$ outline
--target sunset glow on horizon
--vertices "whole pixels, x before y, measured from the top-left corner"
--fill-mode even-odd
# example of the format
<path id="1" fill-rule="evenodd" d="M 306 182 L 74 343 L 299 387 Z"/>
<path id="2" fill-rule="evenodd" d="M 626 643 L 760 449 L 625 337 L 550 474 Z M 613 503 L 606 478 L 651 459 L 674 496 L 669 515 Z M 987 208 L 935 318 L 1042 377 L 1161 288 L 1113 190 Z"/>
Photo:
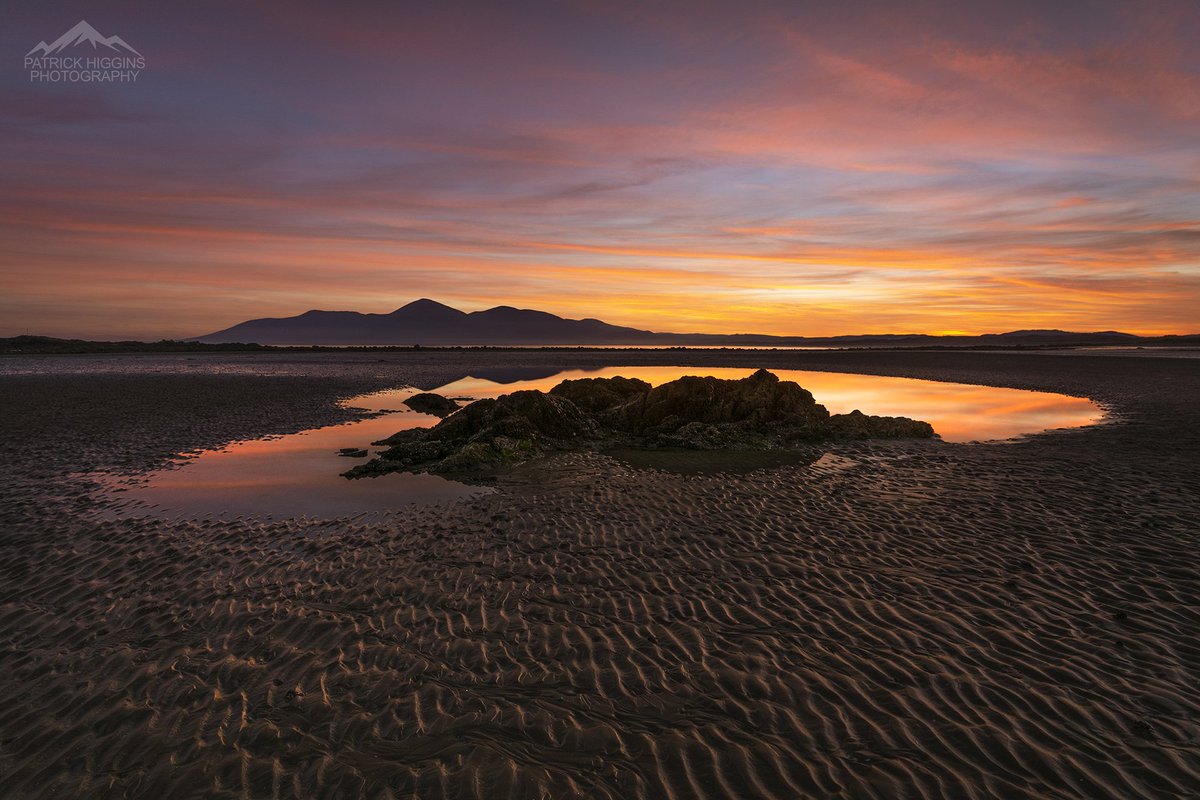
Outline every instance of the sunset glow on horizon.
<path id="1" fill-rule="evenodd" d="M 1057 3 L 803 3 L 502 3 L 379 4 L 241 3 L 29 7 L 10 11 L 0 42 L 11 63 L 2 70 L 4 159 L 0 169 L 0 334 L 149 339 L 197 336 L 249 319 L 322 309 L 386 312 L 424 296 L 469 312 L 504 304 L 658 331 L 821 336 L 862 333 L 981 333 L 1036 328 L 1157 334 L 1200 333 L 1200 6 L 1188 0 L 1137 3 L 1064 1 Z M 82 19 L 144 53 L 147 67 L 134 84 L 32 83 L 18 59 L 40 41 L 51 42 Z"/>

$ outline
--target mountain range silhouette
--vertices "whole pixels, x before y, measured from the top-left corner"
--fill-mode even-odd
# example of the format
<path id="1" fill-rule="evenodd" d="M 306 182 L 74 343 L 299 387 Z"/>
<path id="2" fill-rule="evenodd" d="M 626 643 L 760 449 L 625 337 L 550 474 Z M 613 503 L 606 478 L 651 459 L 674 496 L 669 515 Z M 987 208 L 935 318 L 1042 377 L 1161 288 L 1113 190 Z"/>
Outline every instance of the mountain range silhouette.
<path id="1" fill-rule="evenodd" d="M 207 343 L 253 343 L 275 345 L 503 345 L 752 346 L 925 346 L 942 344 L 1007 346 L 1018 345 L 1136 344 L 1152 340 L 1119 331 L 1078 333 L 1055 330 L 1026 330 L 976 336 L 937 336 L 922 334 L 895 334 L 818 337 L 729 334 L 665 333 L 613 325 L 594 318 L 567 319 L 542 311 L 504 306 L 468 313 L 429 299 L 419 299 L 386 314 L 314 310 L 292 317 L 255 319 L 191 340 Z"/>

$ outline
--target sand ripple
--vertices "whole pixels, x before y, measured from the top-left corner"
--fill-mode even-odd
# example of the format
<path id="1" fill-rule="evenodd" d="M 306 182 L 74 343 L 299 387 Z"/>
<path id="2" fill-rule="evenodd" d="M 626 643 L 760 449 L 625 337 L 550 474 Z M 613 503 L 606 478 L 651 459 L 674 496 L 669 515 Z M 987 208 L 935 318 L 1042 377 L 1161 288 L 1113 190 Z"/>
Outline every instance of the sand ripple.
<path id="1" fill-rule="evenodd" d="M 604 798 L 1189 797 L 1200 788 L 1200 570 L 1196 563 L 1197 434 L 1187 427 L 1141 445 L 1150 423 L 1135 420 L 1085 433 L 1050 434 L 1025 443 L 974 447 L 928 443 L 844 446 L 830 459 L 731 475 L 643 472 L 601 455 L 569 455 L 539 472 L 519 475 L 504 495 L 407 512 L 385 521 L 166 521 L 148 516 L 106 520 L 90 512 L 85 486 L 64 480 L 51 490 L 33 467 L 6 472 L 0 553 L 0 797 L 183 797 Z"/>

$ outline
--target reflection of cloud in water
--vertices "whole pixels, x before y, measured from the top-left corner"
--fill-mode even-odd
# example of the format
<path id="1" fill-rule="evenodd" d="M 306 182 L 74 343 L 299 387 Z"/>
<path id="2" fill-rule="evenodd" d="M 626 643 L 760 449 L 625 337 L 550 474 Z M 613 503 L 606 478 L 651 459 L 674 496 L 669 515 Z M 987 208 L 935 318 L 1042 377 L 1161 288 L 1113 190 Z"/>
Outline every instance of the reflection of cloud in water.
<path id="1" fill-rule="evenodd" d="M 1034 391 L 880 376 L 788 370 L 771 370 L 783 380 L 793 380 L 805 388 L 832 413 L 846 413 L 857 409 L 868 415 L 903 416 L 928 421 L 944 440 L 958 442 L 1006 439 L 1043 430 L 1092 424 L 1102 419 L 1103 410 L 1087 399 Z M 550 374 L 500 386 L 479 374 L 429 388 L 447 396 L 493 397 L 513 391 L 532 389 L 546 391 L 565 379 L 621 376 L 639 378 L 656 385 L 687 375 L 709 375 L 729 379 L 743 378 L 754 371 L 747 368 L 696 368 L 647 366 L 639 367 L 610 367 L 588 370 L 557 370 Z"/>
<path id="2" fill-rule="evenodd" d="M 432 475 L 392 474 L 377 479 L 351 481 L 340 477 L 340 473 L 367 459 L 340 457 L 336 452 L 343 447 L 365 447 L 402 429 L 436 424 L 438 418 L 412 412 L 403 412 L 286 435 L 234 443 L 221 450 L 206 451 L 176 468 L 151 472 L 143 483 L 127 487 L 123 497 L 159 506 L 165 516 L 245 515 L 260 517 L 335 517 L 398 508 L 413 502 L 448 501 L 489 491 Z"/>
<path id="3" fill-rule="evenodd" d="M 160 506 L 161 514 L 294 517 L 299 516 L 333 517 L 392 509 L 414 502 L 448 501 L 488 491 L 432 475 L 397 473 L 349 482 L 339 474 L 365 459 L 338 457 L 339 448 L 366 447 L 403 429 L 437 424 L 437 417 L 406 411 L 293 434 L 235 443 L 219 451 L 206 451 L 177 468 L 152 472 L 126 490 L 125 497 Z M 906 416 L 927 421 L 947 441 L 1003 439 L 1048 429 L 1086 425 L 1100 420 L 1103 412 L 1089 400 L 1039 392 L 866 375 L 773 370 L 781 379 L 797 381 L 834 414 L 858 410 L 871 415 Z M 688 374 L 742 379 L 753 370 L 736 368 L 612 367 L 597 369 L 508 368 L 488 370 L 438 386 L 419 387 L 452 397 L 486 398 L 524 389 L 548 390 L 565 379 L 622 375 L 660 384 Z M 637 466 L 689 473 L 743 471 L 813 460 L 804 454 L 723 454 L 692 452 L 620 453 L 620 459 Z M 347 406 L 376 411 L 398 409 L 417 389 L 407 388 L 362 395 L 346 402 Z M 818 469 L 846 467 L 827 459 L 814 465 Z"/>

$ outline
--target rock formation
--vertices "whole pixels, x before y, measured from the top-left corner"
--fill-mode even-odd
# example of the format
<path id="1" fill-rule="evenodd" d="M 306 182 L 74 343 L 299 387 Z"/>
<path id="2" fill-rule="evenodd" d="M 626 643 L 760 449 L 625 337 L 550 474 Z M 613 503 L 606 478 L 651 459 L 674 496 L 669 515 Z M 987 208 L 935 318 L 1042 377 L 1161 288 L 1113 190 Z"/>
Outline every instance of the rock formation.
<path id="1" fill-rule="evenodd" d="M 684 377 L 653 388 L 643 381 L 621 377 L 564 381 L 546 393 L 529 390 L 473 402 L 431 428 L 406 430 L 376 444 L 390 447 L 377 458 L 344 474 L 349 478 L 400 470 L 448 473 L 496 470 L 526 461 L 551 451 L 619 447 L 751 450 L 790 448 L 821 441 L 876 438 L 928 438 L 936 436 L 930 424 L 901 417 L 875 417 L 856 412 L 833 416 L 800 386 L 761 369 L 743 380 L 726 380 L 710 377 Z"/>
<path id="2" fill-rule="evenodd" d="M 445 418 L 459 409 L 458 405 L 452 400 L 441 395 L 426 392 L 415 395 L 404 401 L 405 405 L 417 412 L 429 414 Z"/>

